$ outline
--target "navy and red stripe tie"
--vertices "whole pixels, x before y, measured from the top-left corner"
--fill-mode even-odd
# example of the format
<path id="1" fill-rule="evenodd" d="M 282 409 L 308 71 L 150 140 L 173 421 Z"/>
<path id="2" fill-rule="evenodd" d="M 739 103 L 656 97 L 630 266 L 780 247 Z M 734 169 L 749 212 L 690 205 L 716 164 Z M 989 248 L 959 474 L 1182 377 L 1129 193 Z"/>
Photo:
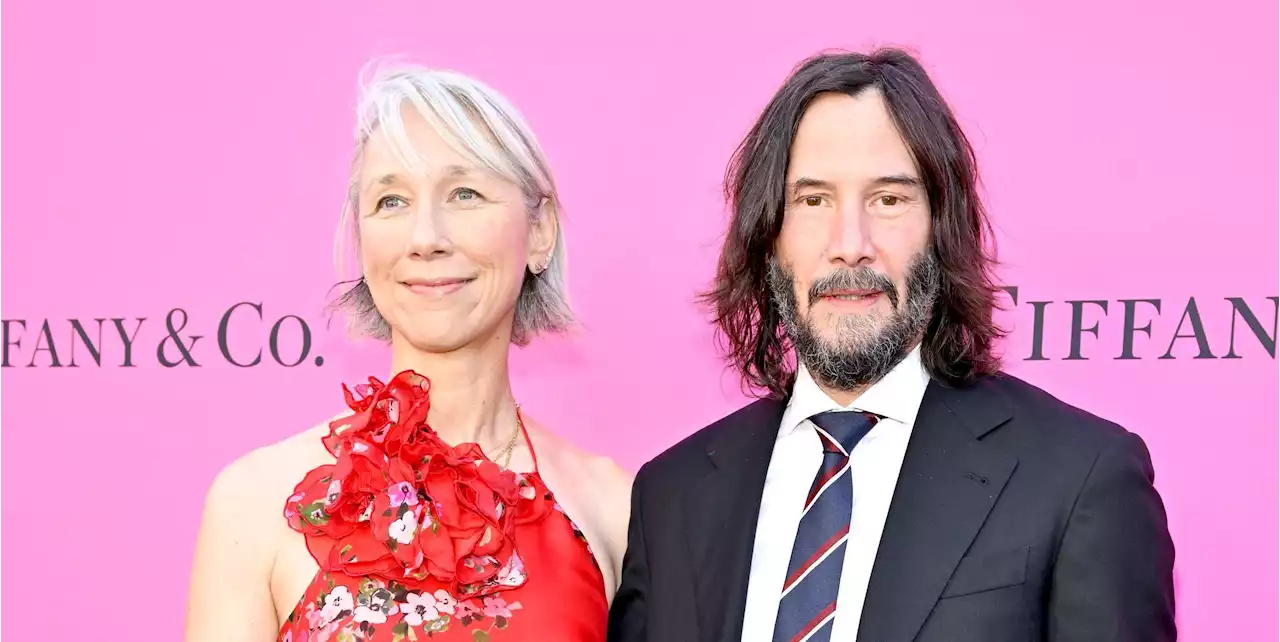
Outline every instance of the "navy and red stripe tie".
<path id="1" fill-rule="evenodd" d="M 793 546 L 772 640 L 776 642 L 828 642 L 831 636 L 852 511 L 853 493 L 849 454 L 880 418 L 876 415 L 855 411 L 824 412 L 809 418 L 817 430 L 824 452 L 822 465 L 809 492 Z"/>

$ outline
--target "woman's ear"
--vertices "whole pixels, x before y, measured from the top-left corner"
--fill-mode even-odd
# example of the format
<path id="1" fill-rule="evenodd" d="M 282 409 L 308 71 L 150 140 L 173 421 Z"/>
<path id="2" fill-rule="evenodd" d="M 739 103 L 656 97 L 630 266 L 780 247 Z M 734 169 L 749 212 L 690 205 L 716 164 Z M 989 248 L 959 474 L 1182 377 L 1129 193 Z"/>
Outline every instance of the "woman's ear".
<path id="1" fill-rule="evenodd" d="M 555 249 L 555 245 L 558 234 L 558 214 L 556 206 L 550 198 L 543 198 L 540 202 L 534 219 L 530 227 L 528 269 L 537 275 L 549 267 Z"/>

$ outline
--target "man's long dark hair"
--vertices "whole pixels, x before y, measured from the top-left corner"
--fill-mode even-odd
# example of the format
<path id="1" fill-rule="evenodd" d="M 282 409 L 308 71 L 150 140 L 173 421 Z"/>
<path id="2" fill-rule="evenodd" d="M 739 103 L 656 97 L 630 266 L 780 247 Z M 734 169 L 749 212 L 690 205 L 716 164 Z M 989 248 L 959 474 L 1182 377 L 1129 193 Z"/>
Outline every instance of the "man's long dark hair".
<path id="1" fill-rule="evenodd" d="M 824 54 L 803 62 L 782 86 L 735 153 L 725 176 L 725 197 L 732 207 L 732 219 L 720 257 L 713 286 L 700 297 L 713 311 L 727 357 L 742 374 L 746 386 L 779 398 L 786 397 L 794 380 L 794 368 L 788 365 L 789 345 L 767 283 L 767 266 L 781 228 L 789 154 L 799 123 L 810 101 L 826 91 L 853 96 L 871 88 L 879 90 L 921 173 L 932 214 L 932 239 L 928 251 L 934 252 L 942 271 L 939 294 L 922 341 L 922 362 L 932 378 L 946 385 L 961 386 L 1001 367 L 992 345 L 1005 334 L 992 320 L 996 302 L 994 243 L 992 228 L 978 196 L 978 177 L 973 150 L 950 110 L 921 65 L 910 55 L 898 49 L 881 49 L 869 55 L 854 53 Z"/>

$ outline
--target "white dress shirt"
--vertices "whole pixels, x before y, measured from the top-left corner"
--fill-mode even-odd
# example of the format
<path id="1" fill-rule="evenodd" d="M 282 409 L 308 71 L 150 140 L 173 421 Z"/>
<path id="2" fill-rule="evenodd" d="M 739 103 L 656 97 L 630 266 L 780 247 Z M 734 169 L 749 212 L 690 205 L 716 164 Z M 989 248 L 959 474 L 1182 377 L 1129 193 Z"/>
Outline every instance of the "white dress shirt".
<path id="1" fill-rule="evenodd" d="M 853 508 L 831 640 L 855 640 L 865 597 L 878 547 L 914 422 L 929 380 L 921 362 L 918 346 L 885 377 L 844 408 L 825 394 L 803 367 L 799 368 L 792 395 L 785 411 L 769 464 L 755 536 L 743 627 L 742 642 L 770 642 L 791 552 L 806 498 L 823 460 L 823 450 L 815 428 L 808 418 L 821 412 L 849 409 L 871 412 L 884 417 L 856 446 L 850 456 L 853 488 Z"/>

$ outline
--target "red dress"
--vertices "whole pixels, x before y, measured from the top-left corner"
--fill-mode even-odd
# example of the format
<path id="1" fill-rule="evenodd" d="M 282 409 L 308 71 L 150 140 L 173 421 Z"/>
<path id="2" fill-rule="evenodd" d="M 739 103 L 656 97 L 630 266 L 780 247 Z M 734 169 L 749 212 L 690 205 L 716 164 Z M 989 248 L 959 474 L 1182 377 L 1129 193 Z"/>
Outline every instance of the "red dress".
<path id="1" fill-rule="evenodd" d="M 292 528 L 302 533 L 321 569 L 278 634 L 281 642 L 398 642 L 402 640 L 603 642 L 606 632 L 608 608 L 603 578 L 584 536 L 558 505 L 536 470 L 530 474 L 511 473 L 490 462 L 475 443 L 449 447 L 426 423 L 430 382 L 414 372 L 402 372 L 385 385 L 373 378 L 355 394 L 343 387 L 354 415 L 331 423 L 331 434 L 323 441 L 337 461 L 309 472 L 286 503 L 285 516 Z"/>

